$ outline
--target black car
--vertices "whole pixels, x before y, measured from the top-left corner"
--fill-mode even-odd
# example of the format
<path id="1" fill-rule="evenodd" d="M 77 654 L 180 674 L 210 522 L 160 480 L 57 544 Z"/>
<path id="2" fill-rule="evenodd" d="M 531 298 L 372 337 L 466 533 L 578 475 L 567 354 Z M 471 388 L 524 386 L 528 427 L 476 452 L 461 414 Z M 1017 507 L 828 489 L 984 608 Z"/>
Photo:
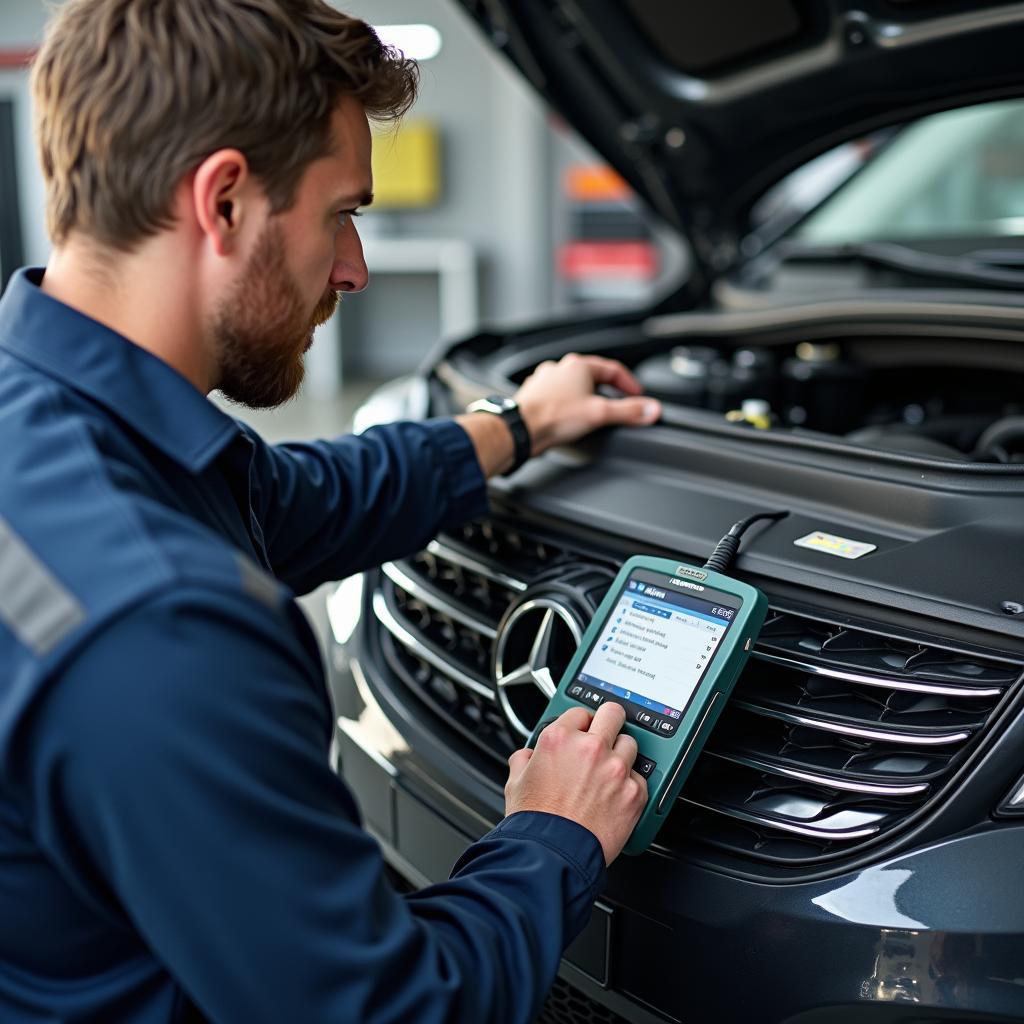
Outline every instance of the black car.
<path id="1" fill-rule="evenodd" d="M 1024 778 L 1024 219 L 1024 4 L 978 0 L 728 0 L 670 3 L 659 0 L 462 0 L 482 29 L 690 246 L 686 280 L 649 309 L 468 338 L 439 351 L 426 371 L 372 398 L 360 419 L 452 414 L 486 393 L 509 393 L 540 362 L 576 350 L 621 358 L 666 405 L 662 423 L 647 430 L 617 429 L 545 455 L 492 486 L 492 517 L 436 539 L 423 551 L 341 584 L 329 599 L 338 759 L 397 878 L 413 887 L 444 878 L 460 851 L 501 817 L 507 754 L 524 742 L 620 563 L 637 552 L 702 562 L 731 523 L 755 511 L 789 509 L 787 520 L 749 533 L 734 571 L 767 594 L 772 608 L 745 672 L 654 848 L 617 861 L 588 929 L 567 953 L 544 1022 L 1008 1021 L 1024 1018 Z M 816 156 L 852 142 L 855 157 L 816 209 L 794 191 Z"/>

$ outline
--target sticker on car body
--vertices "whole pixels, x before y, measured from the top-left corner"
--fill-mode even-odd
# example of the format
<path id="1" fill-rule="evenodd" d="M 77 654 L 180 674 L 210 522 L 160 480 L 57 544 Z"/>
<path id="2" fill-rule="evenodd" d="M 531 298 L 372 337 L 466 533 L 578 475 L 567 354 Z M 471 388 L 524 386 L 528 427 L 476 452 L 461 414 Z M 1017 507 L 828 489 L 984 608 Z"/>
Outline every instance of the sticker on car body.
<path id="1" fill-rule="evenodd" d="M 815 531 L 793 541 L 794 545 L 802 547 L 847 559 L 856 559 L 876 549 L 877 545 L 845 538 L 820 531 Z"/>

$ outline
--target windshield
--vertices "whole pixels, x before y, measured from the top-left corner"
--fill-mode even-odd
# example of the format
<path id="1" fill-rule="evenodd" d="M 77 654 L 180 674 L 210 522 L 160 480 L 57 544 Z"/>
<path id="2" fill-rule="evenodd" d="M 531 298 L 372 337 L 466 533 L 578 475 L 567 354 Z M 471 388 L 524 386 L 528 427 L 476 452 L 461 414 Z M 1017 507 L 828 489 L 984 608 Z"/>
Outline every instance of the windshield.
<path id="1" fill-rule="evenodd" d="M 854 176 L 793 232 L 791 237 L 814 244 L 836 244 L 874 241 L 940 238 L 1024 236 L 1024 100 L 990 103 L 929 116 L 907 126 Z"/>

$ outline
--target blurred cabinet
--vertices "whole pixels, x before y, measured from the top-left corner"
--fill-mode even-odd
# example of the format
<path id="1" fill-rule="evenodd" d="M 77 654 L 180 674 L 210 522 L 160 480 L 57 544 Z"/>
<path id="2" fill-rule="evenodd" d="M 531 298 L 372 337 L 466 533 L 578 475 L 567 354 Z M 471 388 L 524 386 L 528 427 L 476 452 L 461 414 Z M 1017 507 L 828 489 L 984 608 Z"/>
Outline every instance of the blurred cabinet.
<path id="1" fill-rule="evenodd" d="M 0 100 L 0 293 L 4 289 L 10 276 L 24 261 L 16 164 L 14 121 L 14 104 L 9 100 Z"/>
<path id="2" fill-rule="evenodd" d="M 370 287 L 361 294 L 345 296 L 337 315 L 319 330 L 316 341 L 307 358 L 307 391 L 312 397 L 330 399 L 338 395 L 344 378 L 385 379 L 410 372 L 420 365 L 439 340 L 469 335 L 479 328 L 478 257 L 472 244 L 458 239 L 398 239 L 364 238 L 364 251 L 370 271 Z"/>

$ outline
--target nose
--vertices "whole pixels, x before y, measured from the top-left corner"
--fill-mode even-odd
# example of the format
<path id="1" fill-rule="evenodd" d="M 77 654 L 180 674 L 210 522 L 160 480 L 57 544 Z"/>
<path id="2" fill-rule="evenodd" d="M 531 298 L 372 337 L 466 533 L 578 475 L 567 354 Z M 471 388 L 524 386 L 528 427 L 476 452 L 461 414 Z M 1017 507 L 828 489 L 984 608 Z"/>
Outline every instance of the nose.
<path id="1" fill-rule="evenodd" d="M 363 253 L 362 244 L 354 223 L 351 219 L 336 236 L 334 259 L 330 279 L 330 286 L 337 291 L 354 293 L 363 291 L 368 285 L 369 275 Z"/>

